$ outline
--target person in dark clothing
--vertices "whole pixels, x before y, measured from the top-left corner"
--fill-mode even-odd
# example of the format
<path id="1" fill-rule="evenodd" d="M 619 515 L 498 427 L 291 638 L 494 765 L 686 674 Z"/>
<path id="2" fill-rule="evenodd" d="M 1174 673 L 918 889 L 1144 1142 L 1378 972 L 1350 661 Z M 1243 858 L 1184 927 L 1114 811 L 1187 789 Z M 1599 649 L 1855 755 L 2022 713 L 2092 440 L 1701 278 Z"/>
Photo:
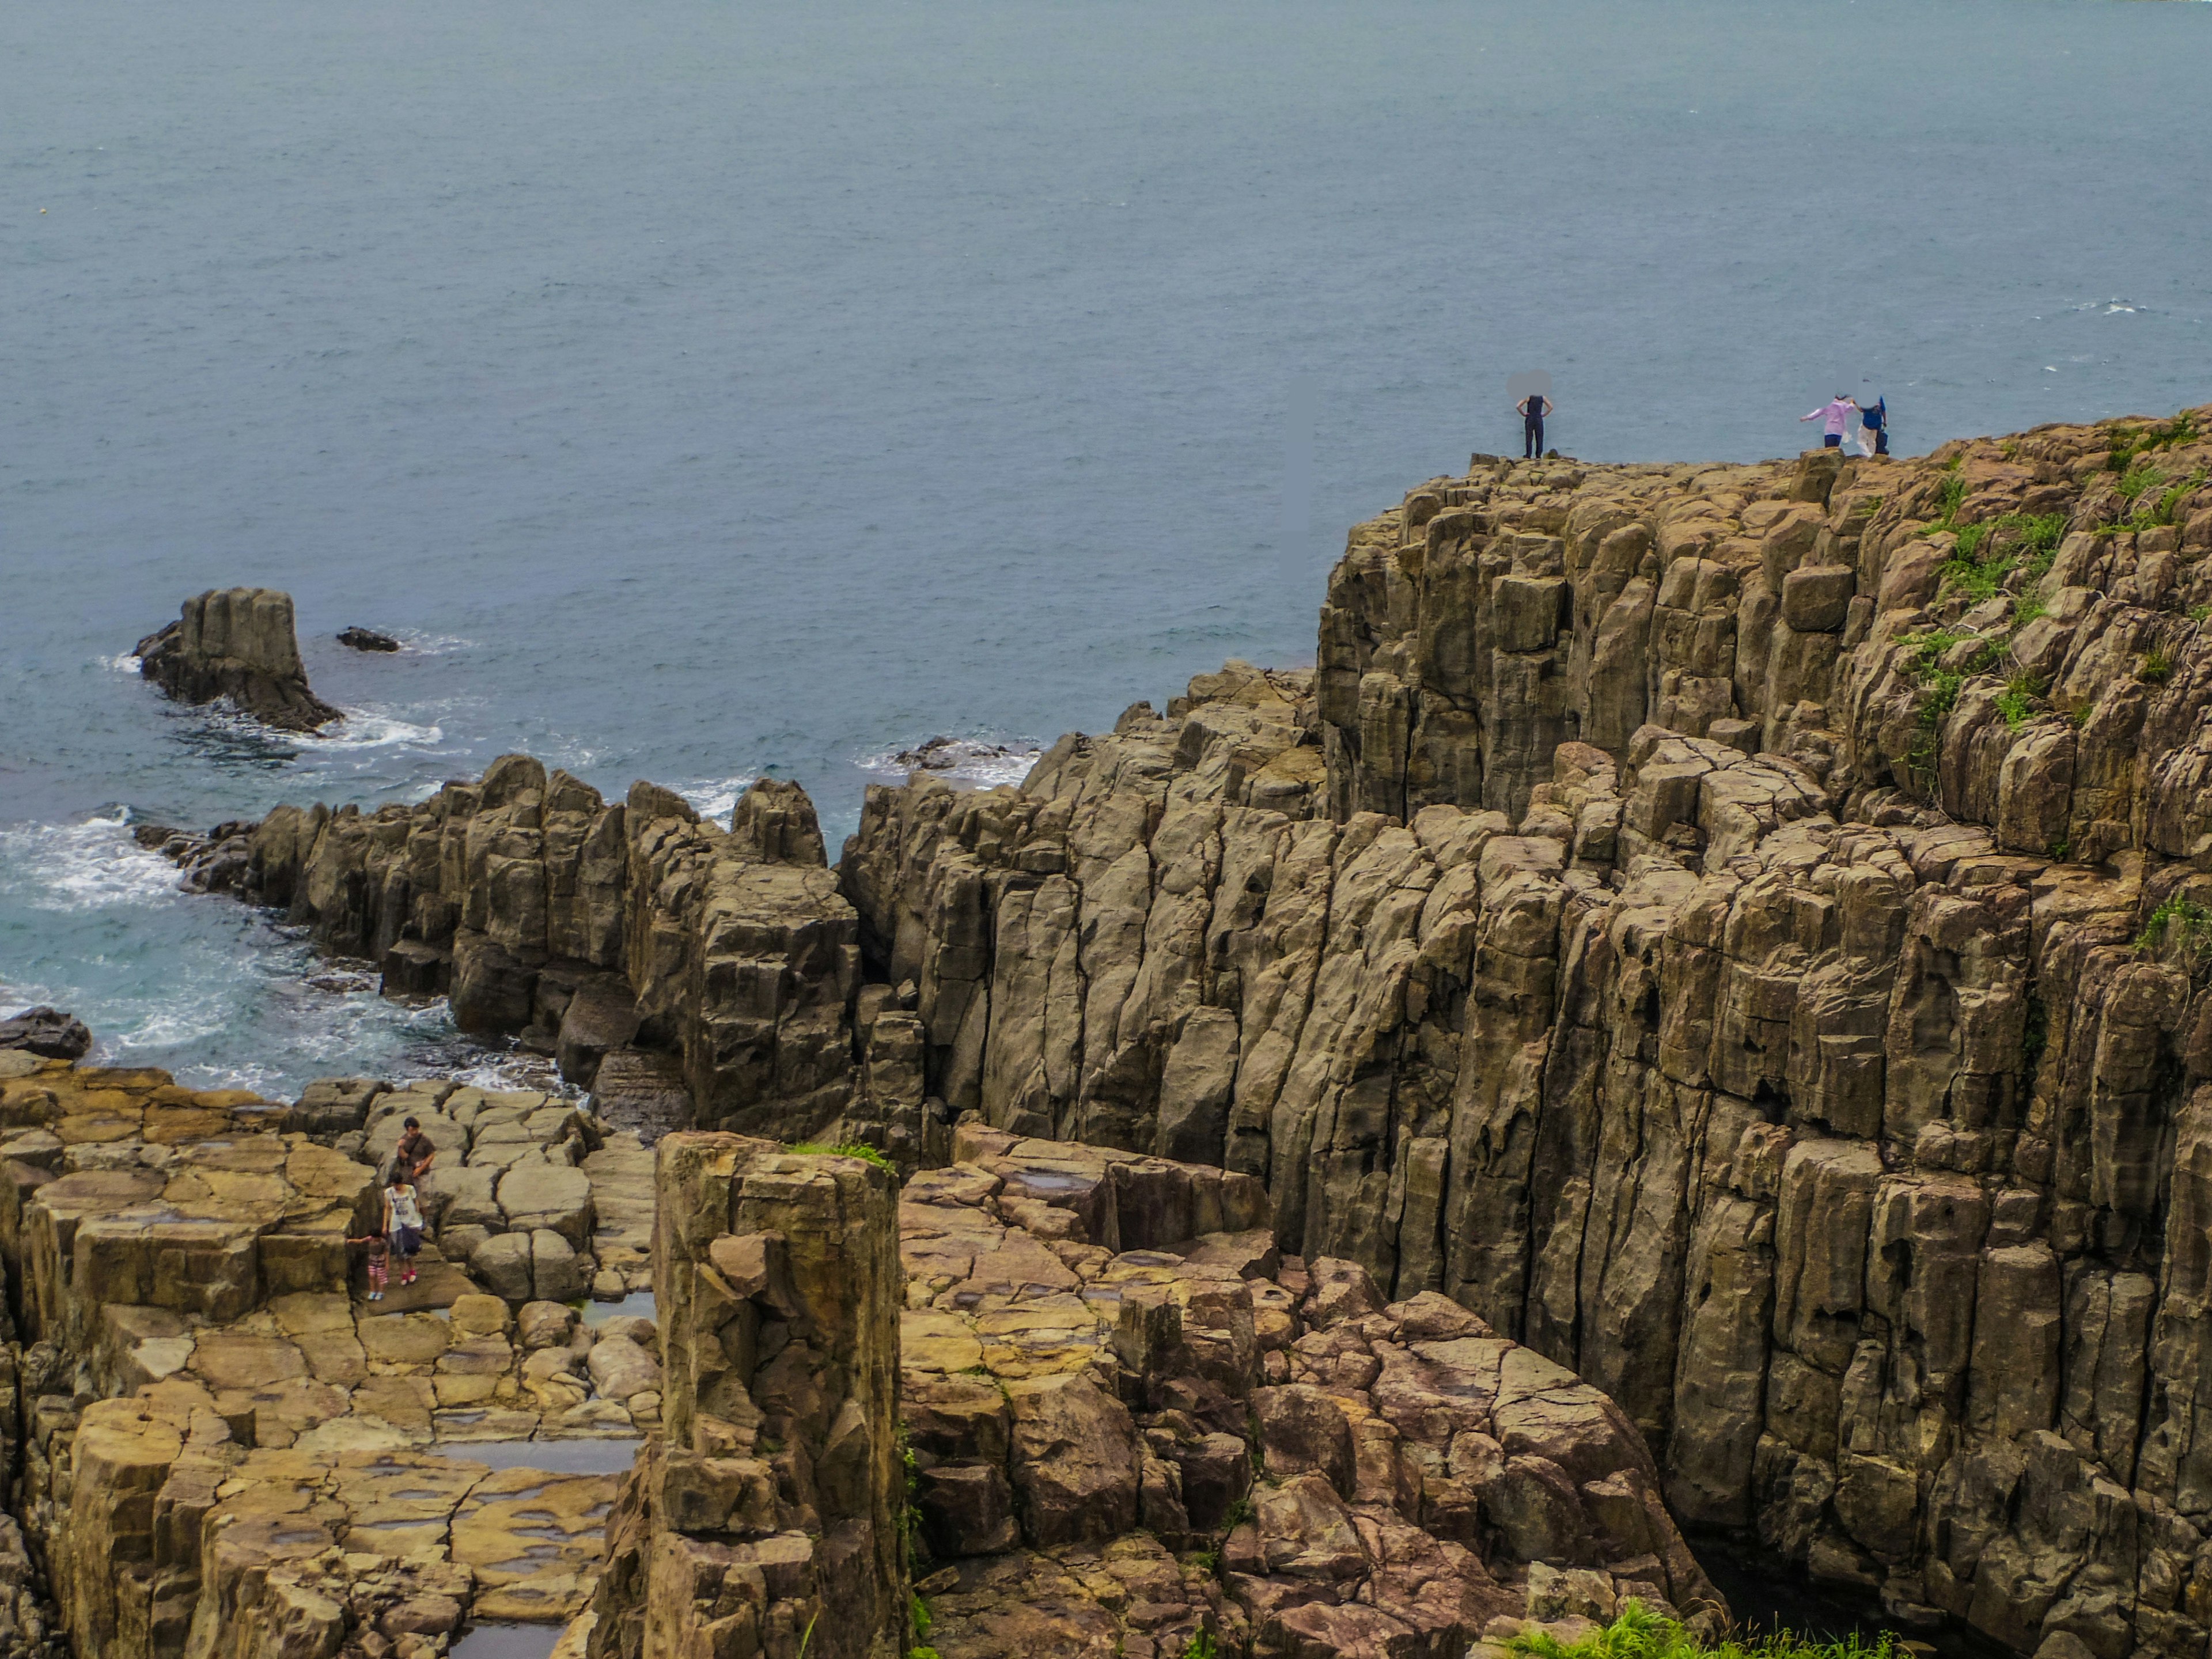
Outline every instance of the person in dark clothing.
<path id="1" fill-rule="evenodd" d="M 395 1146 L 393 1162 L 395 1172 L 403 1176 L 411 1185 L 419 1186 L 429 1170 L 436 1155 L 435 1145 L 422 1130 L 419 1120 L 410 1115 L 404 1121 L 403 1134 Z"/>
<path id="2" fill-rule="evenodd" d="M 1524 421 L 1524 459 L 1540 457 L 1544 453 L 1544 418 L 1554 410 L 1547 398 L 1538 393 L 1532 393 L 1516 404 Z"/>
<path id="3" fill-rule="evenodd" d="M 1862 407 L 1860 410 L 1861 428 L 1860 446 L 1861 454 L 1868 456 L 1887 456 L 1889 453 L 1885 398 L 1879 398 L 1874 405 Z"/>

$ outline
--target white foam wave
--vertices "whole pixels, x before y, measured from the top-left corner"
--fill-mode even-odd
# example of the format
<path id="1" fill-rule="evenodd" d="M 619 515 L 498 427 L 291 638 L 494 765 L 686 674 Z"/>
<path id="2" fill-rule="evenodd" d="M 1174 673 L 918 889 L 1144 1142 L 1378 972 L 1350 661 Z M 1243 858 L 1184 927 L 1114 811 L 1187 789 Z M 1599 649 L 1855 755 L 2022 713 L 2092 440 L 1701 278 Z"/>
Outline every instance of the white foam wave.
<path id="1" fill-rule="evenodd" d="M 405 651 L 423 655 L 442 655 L 463 650 L 477 648 L 480 642 L 461 637 L 424 633 L 419 630 L 402 629 L 394 631 L 392 636 L 400 641 Z"/>
<path id="2" fill-rule="evenodd" d="M 128 833 L 129 811 L 118 808 L 112 815 L 70 824 L 38 824 L 0 832 L 0 890 L 23 896 L 33 908 L 52 911 L 82 911 L 171 901 L 177 897 L 179 876 L 175 866 L 157 853 L 138 846 Z"/>
<path id="3" fill-rule="evenodd" d="M 916 773 L 981 789 L 1021 783 L 1042 757 L 1042 749 L 1033 742 L 1019 739 L 1006 744 L 934 737 L 914 746 L 867 757 L 858 763 L 862 770 L 905 778 Z"/>
<path id="4" fill-rule="evenodd" d="M 345 719 L 336 726 L 314 738 L 314 746 L 320 750 L 356 750 L 409 744 L 426 747 L 443 740 L 442 728 L 435 724 L 420 724 L 403 720 L 395 715 L 369 708 L 344 710 Z"/>
<path id="5" fill-rule="evenodd" d="M 111 656 L 98 656 L 94 659 L 102 666 L 114 672 L 137 675 L 141 670 L 142 658 L 129 652 Z"/>
<path id="6" fill-rule="evenodd" d="M 678 793 L 705 817 L 726 826 L 738 799 L 759 775 L 748 773 L 721 780 L 697 780 L 678 787 Z"/>

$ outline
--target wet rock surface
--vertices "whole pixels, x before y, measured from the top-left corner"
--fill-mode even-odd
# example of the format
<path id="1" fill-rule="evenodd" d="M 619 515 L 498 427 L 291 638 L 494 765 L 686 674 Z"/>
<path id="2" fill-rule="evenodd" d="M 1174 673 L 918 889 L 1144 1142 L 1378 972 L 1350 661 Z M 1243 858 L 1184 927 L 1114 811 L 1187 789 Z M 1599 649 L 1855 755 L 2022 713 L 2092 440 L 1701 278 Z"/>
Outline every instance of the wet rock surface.
<path id="1" fill-rule="evenodd" d="M 353 625 L 342 630 L 335 636 L 338 642 L 357 651 L 377 653 L 396 653 L 403 648 L 398 639 L 373 629 Z"/>
<path id="2" fill-rule="evenodd" d="M 223 699 L 265 725 L 309 733 L 343 717 L 340 711 L 314 697 L 300 660 L 290 595 L 270 589 L 236 588 L 209 591 L 185 600 L 179 619 L 140 641 L 135 648 L 142 676 L 179 701 L 198 704 Z"/>

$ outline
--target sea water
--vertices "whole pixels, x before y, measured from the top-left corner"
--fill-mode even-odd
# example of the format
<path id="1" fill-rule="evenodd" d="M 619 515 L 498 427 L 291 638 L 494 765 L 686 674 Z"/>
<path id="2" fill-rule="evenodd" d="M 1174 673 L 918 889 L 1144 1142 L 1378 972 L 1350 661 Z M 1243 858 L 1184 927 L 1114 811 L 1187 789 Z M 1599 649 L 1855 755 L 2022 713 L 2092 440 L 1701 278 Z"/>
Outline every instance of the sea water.
<path id="1" fill-rule="evenodd" d="M 939 733 L 970 742 L 965 776 L 1018 778 L 1029 749 L 1237 656 L 1309 662 L 1323 576 L 1345 529 L 1424 478 L 1519 443 L 1507 376 L 1551 373 L 1553 444 L 1593 459 L 1770 457 L 1806 441 L 1796 417 L 1837 391 L 1887 396 L 1901 452 L 1953 437 L 2212 398 L 2204 287 L 2212 129 L 2192 118 L 2212 58 L 2212 8 L 2082 0 L 1625 0 L 738 4 L 726 0 L 397 0 L 362 8 L 245 0 L 14 0 L 0 10 L 0 1007 L 54 1000 L 89 1021 L 103 1057 L 282 1092 L 319 1074 L 515 1065 L 455 1039 L 441 1008 L 401 1009 L 244 906 L 182 894 L 130 828 L 256 816 L 280 800 L 407 800 L 520 748 L 615 793 L 648 776 L 720 812 L 759 774 L 805 782 L 836 846 L 896 754 Z M 163 701 L 132 672 L 129 648 L 198 589 L 241 583 L 290 590 L 315 690 L 349 712 L 332 738 L 302 740 Z M 396 633 L 404 653 L 356 656 L 331 637 L 349 623 Z"/>

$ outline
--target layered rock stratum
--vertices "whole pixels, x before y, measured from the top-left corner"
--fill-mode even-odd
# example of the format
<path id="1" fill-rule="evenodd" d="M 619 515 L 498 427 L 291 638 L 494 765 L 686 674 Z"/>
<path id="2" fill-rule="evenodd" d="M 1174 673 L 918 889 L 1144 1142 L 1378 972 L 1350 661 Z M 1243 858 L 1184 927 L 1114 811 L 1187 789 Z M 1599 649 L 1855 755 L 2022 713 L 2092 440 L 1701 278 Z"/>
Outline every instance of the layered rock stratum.
<path id="1" fill-rule="evenodd" d="M 1099 735 L 1062 738 L 1018 788 L 963 793 L 934 778 L 874 791 L 834 873 L 799 795 L 763 795 L 723 830 L 648 785 L 619 805 L 518 757 L 420 806 L 285 811 L 244 831 L 242 893 L 286 906 L 331 948 L 381 961 L 388 990 L 452 993 L 457 1017 L 682 1092 L 702 1126 L 865 1139 L 911 1169 L 1059 1141 L 1213 1166 L 1249 1183 L 1284 1256 L 1365 1274 L 1377 1307 L 1365 1359 L 1328 1376 L 1357 1437 L 1389 1411 L 1375 1390 L 1417 1304 L 1586 1380 L 1632 1425 L 1674 1516 L 1880 1598 L 1899 1620 L 1960 1623 L 2021 1651 L 2203 1654 L 2212 1607 L 2212 1486 L 2197 1414 L 2207 1394 L 2208 1200 L 2196 1174 L 2212 1121 L 2212 652 L 2211 407 L 2168 421 L 2054 428 L 1877 463 L 1828 453 L 1751 467 L 1476 462 L 1353 532 L 1330 583 L 1312 671 L 1230 666 Z M 938 1523 L 1011 1544 L 1023 1513 L 1015 1454 L 951 1444 Z M 1135 1598 L 1126 1549 L 1007 1571 L 1006 1595 Z M 1401 1444 L 1423 1482 L 1399 1519 L 1454 1542 L 1435 1468 Z M 1087 1294 L 1078 1243 L 1046 1218 L 1048 1254 L 1075 1278 L 1012 1299 Z M 1385 1605 L 1371 1548 L 1341 1593 L 1311 1606 Z M 1477 1554 L 1498 1562 L 1509 1499 L 1475 1502 Z M 1553 1578 L 1507 1573 L 1531 1604 L 1565 1605 Z M 1174 1468 L 1178 1423 L 1139 1457 Z M 1503 1443 L 1493 1411 L 1454 1429 Z M 1198 1606 L 1155 1574 L 1159 1606 Z"/>
<path id="2" fill-rule="evenodd" d="M 291 731 L 313 732 L 343 717 L 340 711 L 316 697 L 309 686 L 298 650 L 291 596 L 273 589 L 235 588 L 208 591 L 185 600 L 179 620 L 140 641 L 135 649 L 141 675 L 179 701 L 202 705 L 222 698 L 264 724 Z"/>

